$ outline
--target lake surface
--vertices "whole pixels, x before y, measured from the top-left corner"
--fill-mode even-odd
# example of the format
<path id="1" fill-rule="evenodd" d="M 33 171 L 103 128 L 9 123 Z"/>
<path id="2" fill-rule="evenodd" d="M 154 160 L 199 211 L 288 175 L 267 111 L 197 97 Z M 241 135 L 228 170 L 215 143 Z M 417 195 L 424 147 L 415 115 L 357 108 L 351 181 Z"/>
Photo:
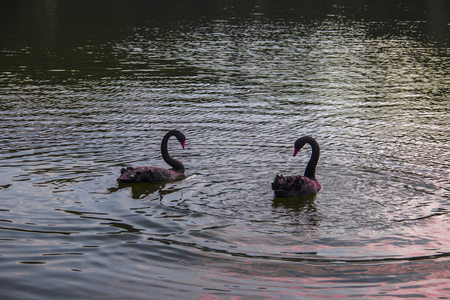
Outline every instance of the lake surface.
<path id="1" fill-rule="evenodd" d="M 449 116 L 450 58 L 450 2 L 444 1 L 243 1 L 7 1 L 0 3 L 0 106 L 0 159 L 1 163 L 0 194 L 0 293 L 3 299 L 325 299 L 333 298 L 384 299 L 450 298 L 450 120 Z M 188 138 L 184 152 L 174 138 L 169 141 L 170 154 L 185 163 L 185 177 L 168 183 L 119 186 L 116 180 L 122 167 L 145 165 L 166 167 L 159 150 L 162 137 L 170 129 L 181 129 Z M 308 146 L 292 158 L 294 140 L 303 135 L 312 135 L 322 147 L 316 175 L 323 189 L 313 197 L 276 199 L 270 186 L 276 174 L 302 174 L 311 154 Z"/>

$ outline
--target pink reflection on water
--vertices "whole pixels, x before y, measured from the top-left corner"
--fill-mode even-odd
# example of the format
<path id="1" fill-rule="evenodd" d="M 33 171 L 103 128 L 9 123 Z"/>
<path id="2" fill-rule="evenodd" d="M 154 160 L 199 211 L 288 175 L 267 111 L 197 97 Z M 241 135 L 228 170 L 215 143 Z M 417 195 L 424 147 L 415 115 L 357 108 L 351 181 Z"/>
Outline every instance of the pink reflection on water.
<path id="1" fill-rule="evenodd" d="M 239 296 L 222 296 L 206 294 L 202 294 L 202 295 L 200 298 L 200 300 L 221 300 L 225 299 L 234 300 L 270 300 L 279 299 L 279 297 L 277 296 L 262 297 L 260 296 L 247 296 L 243 297 Z"/>
<path id="2" fill-rule="evenodd" d="M 430 299 L 445 299 L 450 293 L 450 258 L 444 257 L 439 259 L 428 259 L 412 261 L 405 261 L 346 263 L 306 263 L 267 261 L 230 261 L 227 269 L 223 266 L 211 268 L 202 276 L 201 280 L 209 291 L 203 291 L 200 298 L 204 300 L 215 299 L 219 300 L 226 299 L 255 299 L 262 300 L 295 297 L 301 299 L 338 299 L 356 295 L 362 299 L 375 296 L 381 299 L 390 299 L 394 297 L 411 298 L 426 297 Z"/>

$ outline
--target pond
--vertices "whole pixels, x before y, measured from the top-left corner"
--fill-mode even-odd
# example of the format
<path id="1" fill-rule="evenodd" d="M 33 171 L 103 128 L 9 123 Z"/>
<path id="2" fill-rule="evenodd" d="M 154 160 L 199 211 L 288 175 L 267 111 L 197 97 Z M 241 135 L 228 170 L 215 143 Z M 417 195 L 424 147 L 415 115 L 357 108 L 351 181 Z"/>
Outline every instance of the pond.
<path id="1" fill-rule="evenodd" d="M 10 1 L 1 4 L 0 121 L 0 198 L 1 295 L 3 299 L 125 299 L 325 299 L 343 297 L 363 299 L 422 298 L 450 299 L 450 117 L 449 3 L 445 1 L 290 1 L 95 1 L 71 2 L 57 1 Z M 299 198 L 276 198 L 270 186 L 276 174 L 302 175 L 312 152 L 308 145 L 293 158 L 294 142 L 302 135 L 314 136 L 321 149 L 316 175 L 323 188 L 317 194 Z M 174 137 L 168 141 L 170 154 L 185 164 L 185 175 L 175 181 L 119 185 L 116 180 L 124 166 L 166 166 L 159 149 L 164 134 L 171 129 L 181 130 L 187 137 L 184 151 Z"/>

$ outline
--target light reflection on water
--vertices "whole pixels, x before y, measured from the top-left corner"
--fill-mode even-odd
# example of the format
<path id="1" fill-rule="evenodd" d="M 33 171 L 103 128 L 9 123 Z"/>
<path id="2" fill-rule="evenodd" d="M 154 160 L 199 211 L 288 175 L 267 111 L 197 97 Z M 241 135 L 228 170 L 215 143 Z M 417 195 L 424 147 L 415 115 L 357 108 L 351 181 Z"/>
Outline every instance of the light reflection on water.
<path id="1" fill-rule="evenodd" d="M 384 22 L 350 22 L 331 16 L 319 22 L 275 21 L 262 18 L 175 23 L 167 27 L 135 26 L 127 37 L 97 46 L 88 44 L 72 49 L 83 60 L 64 65 L 27 65 L 22 68 L 1 67 L 1 129 L 1 209 L 3 294 L 22 299 L 34 294 L 72 297 L 145 298 L 151 288 L 154 298 L 189 296 L 193 298 L 229 298 L 236 296 L 259 298 L 325 298 L 342 295 L 357 297 L 446 296 L 448 283 L 449 224 L 448 219 L 449 180 L 448 55 L 447 47 L 394 32 L 408 28 L 415 33 L 417 24 L 403 23 L 384 36 L 372 30 Z M 164 165 L 157 149 L 166 129 L 180 128 L 188 136 L 185 152 L 170 140 L 171 154 L 184 162 L 187 176 L 171 183 L 119 187 L 114 181 L 123 165 Z M 324 188 L 316 195 L 298 201 L 274 199 L 269 185 L 276 173 L 302 173 L 310 154 L 308 148 L 293 159 L 293 141 L 306 133 L 318 139 L 322 151 L 316 175 Z M 1 49 L 14 59 L 22 58 L 27 49 Z"/>

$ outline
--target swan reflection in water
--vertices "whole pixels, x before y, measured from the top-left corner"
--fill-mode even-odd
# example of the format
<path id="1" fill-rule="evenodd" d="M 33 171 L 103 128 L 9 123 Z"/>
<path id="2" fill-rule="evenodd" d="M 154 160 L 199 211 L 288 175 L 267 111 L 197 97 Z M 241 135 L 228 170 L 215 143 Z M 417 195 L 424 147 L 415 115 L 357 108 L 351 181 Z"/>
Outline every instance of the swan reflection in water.
<path id="1" fill-rule="evenodd" d="M 309 231 L 314 230 L 315 227 L 319 225 L 319 218 L 317 213 L 317 209 L 315 201 L 316 199 L 316 194 L 312 194 L 300 198 L 296 197 L 285 198 L 275 197 L 272 204 L 272 209 L 278 216 L 281 212 L 283 216 L 289 218 L 289 225 L 296 225 L 301 227 L 295 229 L 293 228 L 294 231 L 304 231 L 304 234 Z"/>
<path id="2" fill-rule="evenodd" d="M 151 194 L 158 191 L 159 191 L 160 194 L 161 192 L 164 187 L 166 183 L 167 182 L 153 182 L 149 183 L 145 182 L 141 182 L 137 183 L 119 183 L 119 185 L 115 187 L 112 187 L 107 190 L 111 193 L 112 193 L 116 192 L 123 188 L 130 187 L 131 193 L 133 199 L 142 199 Z M 182 179 L 184 176 L 178 178 Z"/>

